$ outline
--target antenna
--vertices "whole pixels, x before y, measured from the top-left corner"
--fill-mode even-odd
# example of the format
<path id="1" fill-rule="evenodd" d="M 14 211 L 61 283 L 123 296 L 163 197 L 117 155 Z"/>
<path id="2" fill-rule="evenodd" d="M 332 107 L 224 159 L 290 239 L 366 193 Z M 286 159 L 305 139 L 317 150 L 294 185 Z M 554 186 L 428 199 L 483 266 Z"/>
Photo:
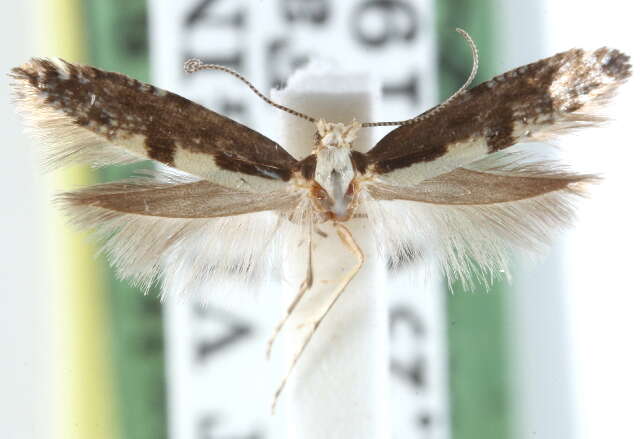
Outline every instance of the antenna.
<path id="1" fill-rule="evenodd" d="M 283 111 L 306 120 L 313 123 L 318 121 L 312 117 L 294 110 L 290 108 L 276 103 L 264 95 L 247 79 L 236 71 L 220 65 L 212 64 L 204 64 L 200 59 L 192 58 L 185 62 L 184 67 L 184 71 L 187 73 L 194 73 L 203 70 L 215 70 L 225 72 L 237 78 L 243 82 L 260 98 L 267 103 Z"/>
<path id="2" fill-rule="evenodd" d="M 473 58 L 473 67 L 465 83 L 452 95 L 442 103 L 413 118 L 401 121 L 383 122 L 370 122 L 362 123 L 362 127 L 366 127 L 408 125 L 428 119 L 443 109 L 462 93 L 463 93 L 476 76 L 479 63 L 478 49 L 473 40 L 467 32 L 460 28 L 456 28 L 456 31 L 463 36 L 471 50 Z"/>

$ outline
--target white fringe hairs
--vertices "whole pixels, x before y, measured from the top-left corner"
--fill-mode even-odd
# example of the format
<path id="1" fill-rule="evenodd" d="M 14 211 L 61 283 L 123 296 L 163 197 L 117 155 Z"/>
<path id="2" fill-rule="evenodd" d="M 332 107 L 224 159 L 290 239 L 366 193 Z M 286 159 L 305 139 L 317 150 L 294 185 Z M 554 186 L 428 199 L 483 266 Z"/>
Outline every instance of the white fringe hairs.
<path id="1" fill-rule="evenodd" d="M 446 274 L 449 284 L 457 279 L 462 282 L 463 288 L 470 289 L 475 279 L 486 285 L 503 276 L 509 278 L 509 252 L 514 249 L 529 255 L 536 255 L 547 247 L 558 230 L 571 226 L 579 199 L 586 196 L 589 184 L 597 182 L 599 178 L 593 175 L 581 175 L 562 170 L 548 162 L 531 162 L 525 165 L 514 165 L 505 154 L 476 162 L 472 168 L 499 175 L 508 175 L 518 177 L 547 177 L 569 182 L 562 188 L 530 198 L 500 203 L 468 205 L 454 205 L 432 204 L 404 200 L 388 201 L 366 199 L 364 203 L 381 251 L 386 255 L 391 266 L 403 265 L 407 262 L 421 264 L 433 263 Z"/>

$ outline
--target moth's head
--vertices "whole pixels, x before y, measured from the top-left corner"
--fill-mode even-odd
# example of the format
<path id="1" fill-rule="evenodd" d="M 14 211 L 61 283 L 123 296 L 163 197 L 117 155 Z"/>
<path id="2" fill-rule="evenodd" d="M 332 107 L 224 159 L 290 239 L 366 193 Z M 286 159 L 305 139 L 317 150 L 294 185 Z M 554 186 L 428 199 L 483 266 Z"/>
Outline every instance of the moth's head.
<path id="1" fill-rule="evenodd" d="M 361 125 L 358 121 L 354 120 L 349 124 L 327 122 L 327 121 L 320 119 L 315 122 L 317 139 L 318 139 L 316 147 L 320 149 L 325 148 L 346 148 L 350 149 L 352 144 L 356 138 Z"/>

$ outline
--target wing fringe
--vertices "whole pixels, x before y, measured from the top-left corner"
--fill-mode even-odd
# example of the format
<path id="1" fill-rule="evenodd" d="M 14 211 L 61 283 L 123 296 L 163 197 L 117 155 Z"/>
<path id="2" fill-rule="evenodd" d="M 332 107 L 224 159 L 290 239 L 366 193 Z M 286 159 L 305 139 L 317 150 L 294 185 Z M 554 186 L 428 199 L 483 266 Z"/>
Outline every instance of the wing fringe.
<path id="1" fill-rule="evenodd" d="M 299 228 L 274 212 L 261 212 L 230 217 L 208 218 L 170 218 L 124 213 L 91 206 L 68 204 L 66 210 L 72 217 L 72 223 L 82 228 L 96 228 L 96 236 L 102 243 L 101 252 L 106 255 L 119 277 L 127 279 L 135 286 L 146 292 L 156 282 L 161 282 L 163 291 L 178 295 L 201 295 L 206 302 L 207 292 L 223 290 L 222 284 L 232 284 L 245 290 L 254 290 L 256 284 L 278 275 L 281 269 L 279 256 Z"/>
<path id="2" fill-rule="evenodd" d="M 97 167 L 113 164 L 128 164 L 143 161 L 140 157 L 128 153 L 126 149 L 117 146 L 89 130 L 74 124 L 65 113 L 50 106 L 46 101 L 46 94 L 35 85 L 33 78 L 44 74 L 43 64 L 54 66 L 61 70 L 64 61 L 57 59 L 40 59 L 31 61 L 18 68 L 14 68 L 10 75 L 14 101 L 17 107 L 18 113 L 22 115 L 27 130 L 40 144 L 45 145 L 42 162 L 44 171 L 50 171 L 74 164 L 87 164 Z"/>
<path id="3" fill-rule="evenodd" d="M 548 162 L 527 163 L 523 165 L 498 163 L 488 159 L 476 165 L 476 169 L 483 169 L 490 178 L 489 170 L 496 176 L 511 176 L 521 181 L 528 179 L 552 178 L 561 183 L 549 186 L 547 190 L 538 190 L 534 196 L 496 202 L 461 203 L 457 200 L 449 205 L 441 199 L 436 204 L 428 202 L 437 195 L 421 192 L 424 197 L 422 201 L 401 199 L 392 202 L 389 192 L 378 198 L 376 192 L 366 195 L 372 202 L 364 202 L 380 248 L 387 255 L 390 266 L 397 267 L 408 261 L 424 263 L 430 260 L 435 261 L 447 275 L 449 282 L 459 279 L 467 290 L 473 285 L 472 279 L 478 279 L 487 286 L 497 277 L 504 276 L 509 277 L 508 263 L 510 250 L 515 249 L 530 255 L 535 255 L 548 246 L 557 231 L 569 227 L 574 219 L 579 200 L 587 195 L 589 186 L 599 180 L 596 176 L 571 173 Z M 394 196 L 402 193 L 402 187 L 392 187 Z M 429 190 L 434 190 L 438 185 L 428 185 Z M 451 191 L 447 188 L 443 188 L 445 194 Z"/>
<path id="4" fill-rule="evenodd" d="M 207 291 L 225 289 L 256 289 L 250 286 L 259 280 L 277 275 L 281 267 L 277 262 L 287 240 L 299 233 L 299 225 L 286 220 L 298 211 L 299 196 L 284 193 L 252 194 L 237 192 L 206 181 L 186 181 L 183 177 L 163 174 L 166 180 L 140 179 L 103 184 L 60 195 L 56 200 L 69 216 L 72 224 L 82 229 L 96 229 L 98 239 L 103 242 L 101 252 L 105 253 L 119 275 L 146 292 L 155 281 L 162 281 L 163 290 L 178 294 L 198 294 L 203 291 L 202 298 L 206 301 Z"/>

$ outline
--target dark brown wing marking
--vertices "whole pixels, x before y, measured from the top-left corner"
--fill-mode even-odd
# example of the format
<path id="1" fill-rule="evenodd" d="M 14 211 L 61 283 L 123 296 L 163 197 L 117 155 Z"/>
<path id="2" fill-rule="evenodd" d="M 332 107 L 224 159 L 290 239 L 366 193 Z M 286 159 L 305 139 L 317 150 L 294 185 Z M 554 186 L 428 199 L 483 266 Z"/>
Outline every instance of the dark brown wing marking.
<path id="1" fill-rule="evenodd" d="M 220 170 L 272 180 L 288 181 L 296 160 L 279 145 L 251 129 L 182 97 L 120 74 L 59 60 L 34 59 L 22 66 L 13 69 L 14 87 L 18 102 L 31 116 L 45 110 L 58 116 L 61 130 L 87 130 L 108 143 L 115 145 L 140 158 L 149 158 L 221 184 L 228 183 L 229 175 L 219 178 L 215 174 Z M 50 117 L 42 123 L 50 130 L 57 119 Z"/>
<path id="2" fill-rule="evenodd" d="M 517 68 L 468 90 L 428 119 L 397 128 L 384 137 L 367 155 L 371 164 L 370 168 L 374 173 L 387 174 L 392 180 L 394 171 L 401 170 L 404 183 L 416 183 L 435 174 L 428 171 L 429 163 L 439 160 L 448 162 L 438 172 L 445 172 L 493 152 L 502 150 L 520 141 L 541 139 L 562 130 L 599 121 L 590 111 L 592 106 L 602 103 L 631 73 L 629 57 L 616 50 L 602 48 L 592 52 L 575 49 Z M 425 163 L 409 173 L 404 169 L 420 163 Z"/>

